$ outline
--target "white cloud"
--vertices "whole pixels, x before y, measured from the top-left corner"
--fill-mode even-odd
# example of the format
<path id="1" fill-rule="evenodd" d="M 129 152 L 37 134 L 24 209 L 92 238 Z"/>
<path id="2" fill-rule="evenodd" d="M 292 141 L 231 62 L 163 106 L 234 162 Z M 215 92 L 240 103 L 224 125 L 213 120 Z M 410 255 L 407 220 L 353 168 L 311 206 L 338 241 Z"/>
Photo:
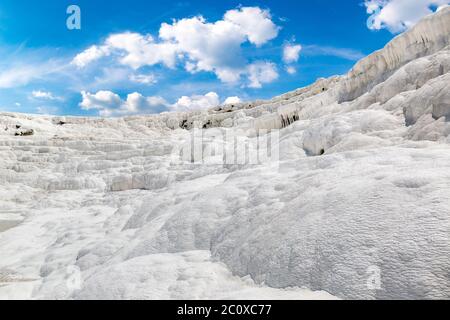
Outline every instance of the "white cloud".
<path id="1" fill-rule="evenodd" d="M 263 84 L 270 83 L 279 78 L 276 66 L 275 64 L 270 62 L 258 61 L 248 66 L 247 70 L 248 70 L 249 79 L 250 83 L 249 82 L 248 87 L 253 88 L 261 88 Z"/>
<path id="2" fill-rule="evenodd" d="M 233 97 L 229 97 L 224 101 L 224 105 L 228 105 L 237 104 L 241 103 L 242 101 L 239 97 L 235 96 Z"/>
<path id="3" fill-rule="evenodd" d="M 36 91 L 32 91 L 32 96 L 37 99 L 50 100 L 61 100 L 61 98 L 55 96 L 52 94 L 54 93 L 48 92 L 38 90 Z"/>
<path id="4" fill-rule="evenodd" d="M 120 107 L 122 103 L 120 96 L 110 91 L 100 91 L 95 94 L 92 94 L 88 92 L 82 91 L 82 101 L 80 104 L 81 108 L 85 110 L 97 109 L 101 109 L 105 108 L 110 109 L 115 109 Z"/>
<path id="5" fill-rule="evenodd" d="M 322 55 L 327 56 L 333 56 L 352 61 L 356 61 L 361 59 L 367 55 L 357 50 L 346 48 L 337 48 L 328 46 L 308 45 L 303 47 L 302 54 L 309 56 L 318 56 Z"/>
<path id="6" fill-rule="evenodd" d="M 287 66 L 286 69 L 286 71 L 287 73 L 292 75 L 297 73 L 297 69 L 295 67 L 291 66 Z"/>
<path id="7" fill-rule="evenodd" d="M 95 45 L 80 53 L 73 59 L 72 63 L 80 68 L 83 68 L 95 61 L 110 55 L 115 54 L 121 64 L 137 69 L 146 65 L 153 65 L 161 63 L 171 68 L 175 65 L 176 54 L 177 48 L 175 44 L 169 43 L 155 43 L 152 35 L 142 35 L 138 33 L 126 32 L 125 33 L 113 34 L 107 39 L 103 45 L 99 46 Z"/>
<path id="8" fill-rule="evenodd" d="M 110 51 L 108 46 L 98 46 L 94 45 L 77 55 L 75 57 L 72 61 L 72 65 L 73 64 L 80 68 L 84 68 L 85 67 L 89 64 L 101 58 L 110 54 Z"/>
<path id="9" fill-rule="evenodd" d="M 365 4 L 367 11 L 371 16 L 368 21 L 368 28 L 375 30 L 386 28 L 393 33 L 401 32 L 413 26 L 423 17 L 433 12 L 433 6 L 435 7 L 445 5 L 450 3 L 450 0 L 366 0 Z"/>
<path id="10" fill-rule="evenodd" d="M 279 29 L 271 20 L 269 12 L 256 7 L 252 8 L 242 8 L 226 12 L 223 19 L 210 24 L 202 16 L 176 21 L 171 24 L 162 24 L 159 34 L 162 40 L 177 43 L 179 50 L 187 57 L 186 70 L 193 73 L 201 71 L 214 72 L 222 82 L 231 83 L 236 83 L 245 72 L 246 59 L 242 55 L 241 45 L 247 41 L 257 46 L 263 45 L 277 36 Z"/>
<path id="11" fill-rule="evenodd" d="M 180 112 L 198 110 L 202 110 L 212 108 L 220 105 L 220 100 L 218 94 L 214 92 L 210 92 L 205 95 L 194 95 L 190 97 L 186 96 L 181 97 L 176 103 L 170 106 L 170 110 Z"/>
<path id="12" fill-rule="evenodd" d="M 240 27 L 240 31 L 248 38 L 249 42 L 255 44 L 256 46 L 260 46 L 273 39 L 276 38 L 280 29 L 272 22 L 270 12 L 266 10 L 263 10 L 257 7 L 245 7 L 235 10 L 229 10 L 224 17 L 224 21 L 230 22 Z"/>
<path id="13" fill-rule="evenodd" d="M 129 77 L 130 81 L 142 84 L 151 85 L 152 85 L 158 82 L 157 81 L 155 75 L 151 74 L 146 75 L 144 74 L 133 74 Z"/>
<path id="14" fill-rule="evenodd" d="M 35 65 L 25 65 L 13 66 L 5 70 L 0 70 L 0 88 L 13 88 L 26 85 L 33 80 L 41 79 L 55 71 L 53 66 L 49 64 Z"/>
<path id="15" fill-rule="evenodd" d="M 302 51 L 302 46 L 288 43 L 284 45 L 283 50 L 283 61 L 288 64 L 297 62 L 299 60 L 301 49 Z"/>
<path id="16" fill-rule="evenodd" d="M 121 116 L 146 113 L 155 113 L 168 106 L 167 102 L 162 97 L 145 97 L 139 93 L 135 92 L 128 95 L 126 100 L 122 100 L 119 95 L 110 91 L 99 91 L 94 94 L 88 92 L 82 91 L 82 101 L 79 106 L 84 110 L 98 110 L 100 116 L 108 117 L 113 116 Z"/>
<path id="17" fill-rule="evenodd" d="M 246 41 L 245 36 L 240 29 L 238 25 L 224 21 L 219 21 L 215 23 L 207 23 L 203 17 L 195 17 L 188 19 L 183 19 L 170 25 L 165 23 L 161 26 L 160 33 L 160 37 L 166 41 L 171 41 L 177 44 L 181 52 L 183 52 L 187 59 L 186 70 L 192 73 L 201 71 L 214 72 L 224 82 L 236 82 L 239 78 L 240 69 L 246 64 L 241 52 L 241 44 Z"/>
<path id="18" fill-rule="evenodd" d="M 149 65 L 150 66 L 161 63 L 170 68 L 174 68 L 177 50 L 178 50 L 177 45 L 169 42 L 155 43 L 153 37 L 150 35 L 143 35 L 136 33 L 124 33 L 111 35 L 106 42 L 106 46 L 112 50 L 118 50 L 125 53 L 120 58 L 120 63 L 131 67 L 134 69 L 138 69 L 143 66 Z"/>
<path id="19" fill-rule="evenodd" d="M 177 62 L 181 62 L 189 73 L 203 72 L 214 72 L 223 83 L 238 83 L 242 77 L 250 77 L 247 66 L 250 62 L 243 56 L 242 45 L 247 42 L 258 47 L 277 37 L 280 28 L 272 22 L 270 12 L 256 7 L 244 7 L 227 11 L 222 19 L 215 22 L 208 22 L 202 15 L 162 24 L 159 31 L 159 39 L 155 40 L 151 35 L 127 32 L 111 35 L 101 46 L 93 46 L 76 56 L 72 63 L 81 68 L 103 57 L 111 55 L 117 62 L 137 70 L 142 67 L 162 64 L 170 68 L 175 68 Z"/>
<path id="20" fill-rule="evenodd" d="M 100 116 L 105 117 L 123 116 L 159 112 L 165 111 L 182 112 L 200 110 L 204 110 L 215 107 L 220 105 L 220 98 L 218 94 L 214 92 L 210 92 L 204 95 L 181 96 L 174 104 L 169 104 L 164 98 L 157 96 L 146 97 L 139 93 L 135 92 L 127 95 L 127 99 L 123 99 L 117 94 L 110 91 L 99 91 L 93 94 L 82 90 L 82 100 L 79 105 L 84 110 L 96 110 Z M 237 97 L 230 97 L 225 100 L 225 104 L 241 103 L 241 100 Z"/>

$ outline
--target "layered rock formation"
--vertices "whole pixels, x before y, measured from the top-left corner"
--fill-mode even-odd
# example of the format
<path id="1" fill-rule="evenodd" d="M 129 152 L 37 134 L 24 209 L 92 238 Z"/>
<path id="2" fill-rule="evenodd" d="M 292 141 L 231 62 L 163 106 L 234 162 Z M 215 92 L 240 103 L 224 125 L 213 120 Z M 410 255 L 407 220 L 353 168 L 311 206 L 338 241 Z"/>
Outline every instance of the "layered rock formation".
<path id="1" fill-rule="evenodd" d="M 0 220 L 20 223 L 0 234 L 0 297 L 43 298 L 258 298 L 331 298 L 323 290 L 338 298 L 382 299 L 450 298 L 450 57 L 450 8 L 444 8 L 396 38 L 383 49 L 360 61 L 347 75 L 319 80 L 312 85 L 270 100 L 218 107 L 207 111 L 109 119 L 0 114 Z M 249 161 L 253 148 L 267 136 L 269 158 L 255 163 Z M 246 146 L 230 163 L 220 151 L 236 148 L 236 140 Z M 75 273 L 79 282 L 70 282 Z"/>

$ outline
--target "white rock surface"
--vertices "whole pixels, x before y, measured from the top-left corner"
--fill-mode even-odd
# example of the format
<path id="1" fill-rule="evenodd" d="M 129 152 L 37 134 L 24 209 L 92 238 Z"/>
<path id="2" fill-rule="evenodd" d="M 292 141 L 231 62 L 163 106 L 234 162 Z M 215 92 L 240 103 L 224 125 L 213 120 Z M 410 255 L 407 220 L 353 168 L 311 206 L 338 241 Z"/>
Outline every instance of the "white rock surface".
<path id="1" fill-rule="evenodd" d="M 67 299 L 227 299 L 238 298 L 325 299 L 329 298 L 374 299 L 450 298 L 450 8 L 444 8 L 395 39 L 383 49 L 360 61 L 348 75 L 319 80 L 314 84 L 271 100 L 229 105 L 196 113 L 175 113 L 119 119 L 63 118 L 0 113 L 0 232 L 0 298 Z M 216 165 L 223 157 L 212 154 L 202 165 L 191 161 L 191 137 L 199 132 L 193 128 L 204 128 L 204 149 L 231 148 L 224 135 L 232 133 L 250 145 L 263 137 L 255 135 L 254 129 L 279 129 L 279 141 L 272 141 L 272 152 L 279 149 L 279 161 L 270 161 L 257 165 Z M 380 271 L 381 288 L 368 286 L 373 270 Z M 34 131 L 33 136 L 16 136 L 16 132 Z"/>

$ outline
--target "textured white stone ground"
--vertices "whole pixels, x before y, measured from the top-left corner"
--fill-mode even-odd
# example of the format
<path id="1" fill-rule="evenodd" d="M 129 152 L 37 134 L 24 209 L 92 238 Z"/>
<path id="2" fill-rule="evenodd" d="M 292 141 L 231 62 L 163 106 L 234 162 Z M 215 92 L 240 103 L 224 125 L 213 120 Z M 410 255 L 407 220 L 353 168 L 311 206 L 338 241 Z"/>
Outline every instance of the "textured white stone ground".
<path id="1" fill-rule="evenodd" d="M 0 240 L 0 298 L 67 299 L 217 299 L 240 298 L 258 299 L 395 298 L 450 298 L 450 47 L 450 9 L 443 9 L 359 64 L 346 76 L 320 80 L 310 87 L 267 101 L 202 112 L 121 119 L 58 118 L 0 113 L 0 221 L 21 221 L 13 228 L 1 227 Z M 279 152 L 279 159 L 256 165 L 213 165 L 214 156 L 203 158 L 209 165 L 187 162 L 192 133 L 179 127 L 206 126 L 205 148 L 230 148 L 224 133 L 233 133 L 250 143 L 257 141 L 253 129 L 278 129 L 282 127 L 281 117 L 299 120 L 279 131 L 280 138 L 270 146 Z M 372 270 L 380 270 L 381 287 L 377 289 L 367 285 Z M 36 131 L 33 137 L 15 137 L 16 125 Z"/>

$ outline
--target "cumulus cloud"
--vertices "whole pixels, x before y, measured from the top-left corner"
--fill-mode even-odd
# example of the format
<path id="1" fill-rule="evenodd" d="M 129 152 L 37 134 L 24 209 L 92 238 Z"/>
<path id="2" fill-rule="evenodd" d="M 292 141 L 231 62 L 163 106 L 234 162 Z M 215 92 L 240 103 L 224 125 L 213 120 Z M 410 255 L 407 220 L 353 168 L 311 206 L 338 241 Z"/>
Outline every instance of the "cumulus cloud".
<path id="1" fill-rule="evenodd" d="M 67 58 L 61 55 L 57 57 L 53 56 L 54 51 L 48 48 L 27 48 L 25 43 L 16 48 L 5 45 L 0 45 L 0 89 L 10 89 L 25 86 L 34 81 L 44 81 L 48 79 L 55 81 L 69 69 Z"/>
<path id="2" fill-rule="evenodd" d="M 239 31 L 247 37 L 250 43 L 260 46 L 277 37 L 280 28 L 273 23 L 269 11 L 261 9 L 257 7 L 246 7 L 236 10 L 231 10 L 226 13 L 223 20 L 239 26 Z"/>
<path id="3" fill-rule="evenodd" d="M 170 110 L 173 111 L 183 112 L 186 111 L 201 110 L 208 109 L 220 105 L 220 100 L 218 94 L 214 92 L 210 92 L 205 95 L 194 95 L 190 97 L 186 96 L 181 97 L 176 103 L 170 106 Z"/>
<path id="4" fill-rule="evenodd" d="M 221 81 L 228 83 L 236 83 L 242 75 L 247 76 L 246 67 L 248 63 L 242 53 L 241 47 L 246 41 L 256 46 L 260 46 L 277 37 L 279 29 L 272 21 L 269 11 L 255 7 L 249 8 L 244 7 L 226 12 L 223 19 L 212 23 L 207 22 L 203 17 L 198 17 L 183 19 L 172 24 L 162 24 L 160 31 L 160 38 L 166 41 L 177 43 L 179 50 L 187 57 L 186 69 L 190 72 L 197 72 L 201 71 L 214 72 Z"/>
<path id="5" fill-rule="evenodd" d="M 288 43 L 284 45 L 283 50 L 283 61 L 288 64 L 297 62 L 299 60 L 301 49 L 302 51 L 302 46 Z"/>
<path id="6" fill-rule="evenodd" d="M 373 30 L 379 30 L 385 28 L 394 33 L 402 32 L 413 26 L 423 17 L 431 13 L 440 6 L 450 4 L 450 0 L 366 0 L 365 4 L 367 11 L 371 16 L 368 21 L 368 27 Z"/>
<path id="7" fill-rule="evenodd" d="M 94 45 L 82 52 L 75 56 L 76 57 L 72 60 L 72 64 L 73 64 L 80 68 L 84 68 L 85 67 L 91 63 L 101 58 L 110 54 L 110 48 L 107 46 L 98 46 Z"/>
<path id="8" fill-rule="evenodd" d="M 148 65 L 151 66 L 157 64 L 163 64 L 170 68 L 174 68 L 175 64 L 175 55 L 178 49 L 176 44 L 170 43 L 168 42 L 156 43 L 151 35 L 143 35 L 136 33 L 130 33 L 126 33 L 111 35 L 106 42 L 107 47 L 124 52 L 124 55 L 120 58 L 120 62 L 135 69 Z"/>
<path id="9" fill-rule="evenodd" d="M 107 109 L 119 108 L 122 103 L 121 98 L 116 94 L 110 91 L 100 91 L 95 94 L 90 93 L 82 90 L 82 102 L 80 103 L 80 107 L 85 110 L 98 109 L 109 108 Z"/>
<path id="10" fill-rule="evenodd" d="M 138 33 L 126 32 L 124 33 L 114 34 L 108 37 L 104 44 L 100 46 L 95 45 L 80 53 L 73 59 L 72 63 L 80 68 L 84 68 L 91 63 L 104 57 L 114 53 L 121 64 L 137 69 L 146 65 L 164 64 L 168 67 L 173 68 L 175 64 L 175 56 L 177 49 L 175 44 L 169 43 L 156 43 L 151 35 L 142 35 Z"/>
<path id="11" fill-rule="evenodd" d="M 242 47 L 245 42 L 258 47 L 277 37 L 280 29 L 272 20 L 269 11 L 254 7 L 243 7 L 227 11 L 221 20 L 209 23 L 202 15 L 162 24 L 159 31 L 159 38 L 155 40 L 154 36 L 129 32 L 110 35 L 102 45 L 91 47 L 79 54 L 73 59 L 72 63 L 81 68 L 103 57 L 112 56 L 119 63 L 137 70 L 142 67 L 161 64 L 174 69 L 179 61 L 189 73 L 203 72 L 213 72 L 224 83 L 236 83 L 243 77 L 250 77 L 247 66 L 251 63 L 243 56 Z"/>
<path id="12" fill-rule="evenodd" d="M 248 66 L 247 69 L 249 81 L 248 87 L 253 88 L 261 88 L 263 84 L 272 82 L 277 79 L 279 76 L 276 65 L 274 63 L 262 61 L 258 61 Z"/>
<path id="13" fill-rule="evenodd" d="M 126 100 L 122 100 L 119 95 L 110 91 L 99 91 L 94 94 L 84 91 L 81 92 L 82 97 L 82 101 L 79 106 L 84 110 L 98 110 L 100 116 L 108 117 L 111 116 L 120 116 L 147 113 L 155 113 L 160 111 L 168 106 L 166 100 L 160 97 L 145 97 L 139 93 L 135 92 L 128 95 Z"/>
<path id="14" fill-rule="evenodd" d="M 106 117 L 121 116 L 169 111 L 176 112 L 183 112 L 209 109 L 220 105 L 220 98 L 218 94 L 214 92 L 210 92 L 204 95 L 181 96 L 175 103 L 171 104 L 161 97 L 157 96 L 152 96 L 146 97 L 139 93 L 135 92 L 127 95 L 127 99 L 123 99 L 117 94 L 110 91 L 99 91 L 93 94 L 82 90 L 82 100 L 79 105 L 84 110 L 96 110 L 100 116 Z M 233 104 L 240 103 L 241 99 L 238 96 L 230 97 L 225 100 L 224 104 Z"/>
<path id="15" fill-rule="evenodd" d="M 224 101 L 224 105 L 228 105 L 237 104 L 241 103 L 242 101 L 239 97 L 235 96 L 231 97 L 229 97 Z"/>

